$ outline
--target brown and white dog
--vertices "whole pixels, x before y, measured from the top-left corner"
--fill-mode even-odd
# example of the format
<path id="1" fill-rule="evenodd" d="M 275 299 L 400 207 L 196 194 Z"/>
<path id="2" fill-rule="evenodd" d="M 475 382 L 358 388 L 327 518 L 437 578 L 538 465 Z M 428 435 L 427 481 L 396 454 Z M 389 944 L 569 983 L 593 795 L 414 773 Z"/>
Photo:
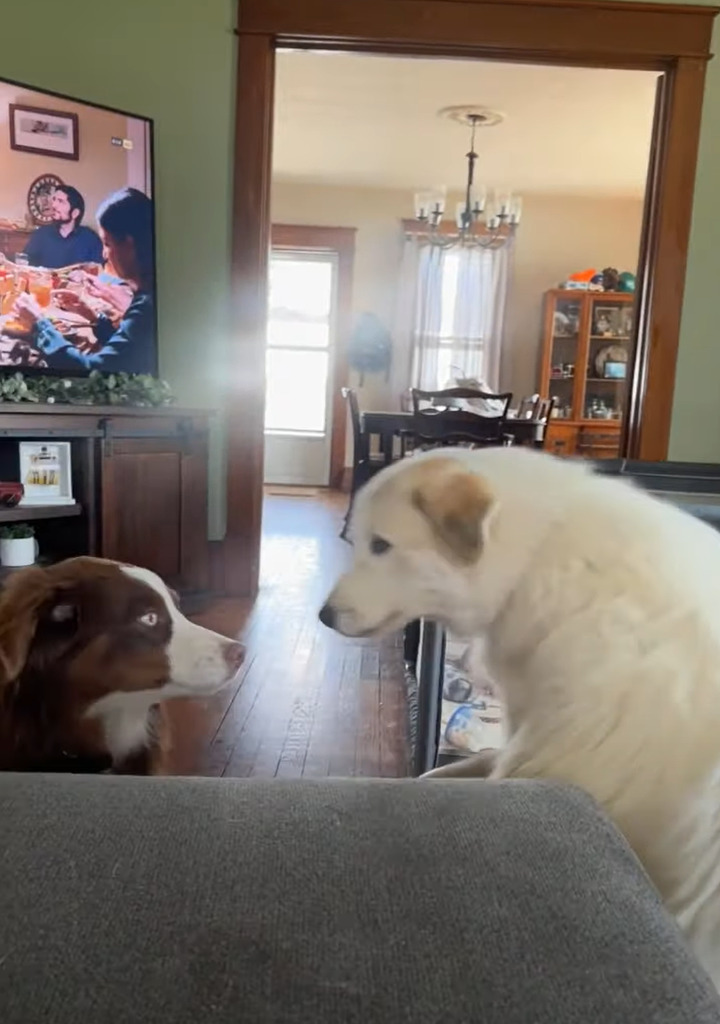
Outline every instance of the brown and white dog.
<path id="1" fill-rule="evenodd" d="M 0 595 L 0 771 L 95 771 L 107 769 L 144 774 L 151 771 L 160 740 L 153 730 L 153 711 L 161 701 L 180 696 L 207 696 L 219 690 L 235 676 L 245 655 L 242 645 L 188 621 L 180 612 L 167 586 L 150 570 L 82 556 L 44 569 L 31 567 L 12 576 Z"/>

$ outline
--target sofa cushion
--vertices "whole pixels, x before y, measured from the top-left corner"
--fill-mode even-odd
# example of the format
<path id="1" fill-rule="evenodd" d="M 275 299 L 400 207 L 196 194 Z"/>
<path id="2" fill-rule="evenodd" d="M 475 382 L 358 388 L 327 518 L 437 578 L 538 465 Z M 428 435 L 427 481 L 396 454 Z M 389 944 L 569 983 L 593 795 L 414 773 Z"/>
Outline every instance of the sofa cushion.
<path id="1" fill-rule="evenodd" d="M 533 782 L 355 781 L 296 782 L 3 775 L 0 779 L 0 1018 L 4 1024 L 191 1024 L 243 1022 L 283 1024 L 386 1024 L 483 1021 L 492 1024 L 682 1024 L 720 1021 L 719 1002 L 627 846 L 589 798 L 570 788 Z"/>

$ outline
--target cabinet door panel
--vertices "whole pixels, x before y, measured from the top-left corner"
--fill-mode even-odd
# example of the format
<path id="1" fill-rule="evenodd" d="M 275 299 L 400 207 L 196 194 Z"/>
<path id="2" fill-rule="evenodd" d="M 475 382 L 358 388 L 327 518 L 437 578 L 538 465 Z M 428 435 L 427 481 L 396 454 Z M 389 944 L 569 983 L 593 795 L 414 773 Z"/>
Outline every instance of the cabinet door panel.
<path id="1" fill-rule="evenodd" d="M 104 459 L 103 486 L 103 556 L 149 568 L 169 582 L 177 582 L 182 576 L 181 523 L 182 459 L 178 451 L 127 451 L 133 442 L 124 441 L 123 449 Z"/>
<path id="2" fill-rule="evenodd" d="M 102 444 L 101 473 L 102 519 L 102 552 L 104 556 L 151 568 L 179 590 L 204 591 L 209 585 L 207 524 L 208 478 L 207 430 L 185 422 L 163 422 L 157 425 L 134 421 L 130 424 L 112 424 Z"/>
<path id="3" fill-rule="evenodd" d="M 551 421 L 547 428 L 544 443 L 544 449 L 551 454 L 559 456 L 570 456 L 575 454 L 576 450 L 576 446 L 577 428 L 571 425 L 560 424 Z"/>

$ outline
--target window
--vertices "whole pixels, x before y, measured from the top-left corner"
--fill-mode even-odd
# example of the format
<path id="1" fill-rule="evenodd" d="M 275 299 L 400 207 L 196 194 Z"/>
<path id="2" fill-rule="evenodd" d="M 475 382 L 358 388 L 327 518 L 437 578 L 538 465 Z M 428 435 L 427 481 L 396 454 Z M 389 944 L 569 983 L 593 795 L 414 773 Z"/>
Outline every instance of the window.
<path id="1" fill-rule="evenodd" d="M 496 253 L 480 249 L 454 249 L 438 252 L 426 247 L 421 254 L 420 289 L 418 312 L 418 343 L 416 347 L 415 379 L 420 387 L 431 389 L 442 388 L 458 377 L 473 378 L 484 383 L 488 378 L 487 355 L 487 339 L 492 321 L 494 305 Z"/>
<path id="2" fill-rule="evenodd" d="M 269 299 L 266 365 L 266 390 L 265 431 L 305 434 L 322 434 L 326 431 L 328 378 L 336 271 L 336 258 L 328 253 L 279 251 L 272 252 L 269 271 Z"/>

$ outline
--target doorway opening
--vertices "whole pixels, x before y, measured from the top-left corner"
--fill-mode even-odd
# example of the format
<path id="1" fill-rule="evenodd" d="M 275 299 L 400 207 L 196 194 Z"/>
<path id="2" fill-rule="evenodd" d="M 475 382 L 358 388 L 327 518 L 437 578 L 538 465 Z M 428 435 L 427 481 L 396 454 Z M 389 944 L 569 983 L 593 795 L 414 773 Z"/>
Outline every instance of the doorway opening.
<path id="1" fill-rule="evenodd" d="M 276 52 L 271 208 L 272 228 L 266 370 L 264 483 L 324 486 L 331 481 L 330 453 L 333 429 L 346 421 L 343 408 L 333 424 L 333 392 L 346 384 L 355 390 L 361 412 L 400 412 L 411 388 L 436 390 L 475 380 L 485 392 L 511 393 L 513 409 L 535 394 L 554 400 L 551 448 L 561 454 L 621 454 L 627 409 L 634 382 L 634 283 L 638 273 L 658 88 L 663 76 L 652 70 L 611 69 L 433 57 L 293 50 Z M 337 224 L 355 232 L 353 273 L 346 320 L 338 325 L 333 308 L 335 251 L 296 241 L 305 233 L 338 231 Z M 350 331 L 368 320 L 390 339 L 390 364 L 362 368 L 341 366 Z M 456 219 L 469 203 L 482 208 L 481 225 L 511 206 L 516 222 L 496 246 L 480 247 L 480 234 L 462 237 Z M 492 114 L 472 136 L 472 188 L 468 180 L 468 110 Z M 432 227 L 413 216 L 430 198 L 443 210 Z M 278 225 L 295 220 L 295 248 L 277 246 Z M 606 311 L 628 311 L 604 327 Z"/>
<path id="2" fill-rule="evenodd" d="M 649 183 L 651 196 L 643 226 L 638 284 L 638 351 L 645 363 L 636 376 L 627 420 L 632 428 L 628 450 L 633 457 L 656 459 L 666 457 L 669 430 L 706 66 L 709 59 L 714 10 L 695 6 L 603 4 L 581 0 L 564 0 L 562 5 L 540 1 L 507 4 L 467 3 L 450 8 L 441 0 L 424 0 L 422 12 L 403 0 L 388 0 L 368 6 L 350 0 L 300 9 L 294 0 L 280 0 L 269 7 L 263 0 L 244 0 L 239 12 L 233 270 L 235 284 L 233 365 L 236 382 L 228 409 L 227 533 L 224 548 L 226 586 L 231 593 L 256 592 L 262 501 L 265 343 L 267 271 L 271 219 L 272 161 L 275 122 L 276 60 L 284 46 L 315 53 L 355 52 L 487 61 L 539 62 L 545 65 L 651 71 L 660 76 Z M 314 222 L 307 210 L 297 211 L 305 224 Z M 343 132 L 335 139 L 338 149 L 346 146 Z M 357 155 L 365 159 L 380 147 Z"/>
<path id="3" fill-rule="evenodd" d="M 271 250 L 269 274 L 269 305 L 266 362 L 265 441 L 264 483 L 325 486 L 329 483 L 331 435 L 331 388 L 336 321 L 337 254 L 306 250 Z"/>
<path id="4" fill-rule="evenodd" d="M 355 229 L 279 223 L 272 226 L 269 266 L 265 367 L 264 455 L 263 480 L 265 484 L 312 487 L 340 487 L 344 465 L 346 416 L 340 393 L 347 376 L 345 346 L 352 300 Z"/>

